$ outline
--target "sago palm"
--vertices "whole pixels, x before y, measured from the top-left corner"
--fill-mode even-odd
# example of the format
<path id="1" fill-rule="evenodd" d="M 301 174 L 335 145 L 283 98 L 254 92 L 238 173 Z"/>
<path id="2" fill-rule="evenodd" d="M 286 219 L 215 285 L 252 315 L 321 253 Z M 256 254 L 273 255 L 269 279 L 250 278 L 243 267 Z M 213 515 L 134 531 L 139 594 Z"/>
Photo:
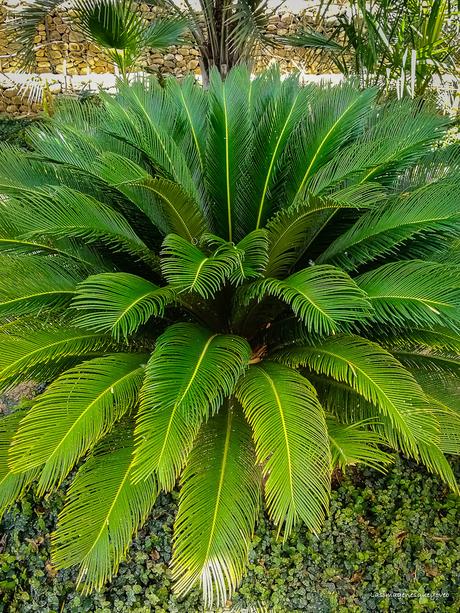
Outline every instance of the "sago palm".
<path id="1" fill-rule="evenodd" d="M 55 489 L 71 474 L 72 480 L 52 543 L 54 564 L 59 568 L 80 565 L 79 580 L 85 590 L 99 587 L 114 574 L 134 534 L 151 510 L 159 493 L 181 485 L 172 559 L 177 594 L 184 594 L 200 580 L 206 605 L 224 602 L 240 580 L 262 499 L 269 517 L 285 537 L 300 520 L 317 534 L 327 511 L 332 470 L 360 462 L 379 468 L 391 461 L 391 451 L 401 452 L 425 464 L 458 491 L 445 453 L 459 453 L 460 421 L 458 410 L 460 298 L 460 168 L 459 145 L 439 146 L 448 122 L 407 101 L 378 106 L 374 89 L 361 92 L 353 85 L 301 87 L 293 77 L 282 81 L 274 70 L 253 79 L 240 67 L 223 79 L 213 71 L 209 89 L 203 89 L 192 80 L 123 84 L 115 97 L 104 95 L 100 106 L 65 104 L 48 122 L 28 129 L 29 149 L 3 146 L 0 167 L 1 328 L 0 378 L 3 389 L 28 379 L 49 383 L 31 407 L 2 418 L 0 507 L 6 508 L 32 484 L 42 495 Z"/>

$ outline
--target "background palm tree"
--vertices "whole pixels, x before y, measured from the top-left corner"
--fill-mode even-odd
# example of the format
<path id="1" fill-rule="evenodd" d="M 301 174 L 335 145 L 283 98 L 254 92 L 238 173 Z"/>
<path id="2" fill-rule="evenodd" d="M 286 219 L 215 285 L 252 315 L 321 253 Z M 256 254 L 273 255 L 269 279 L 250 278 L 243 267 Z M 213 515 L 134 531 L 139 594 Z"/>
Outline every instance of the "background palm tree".
<path id="1" fill-rule="evenodd" d="M 236 68 L 223 80 L 215 69 L 206 90 L 193 80 L 122 84 L 117 96 L 102 95 L 102 105 L 65 103 L 48 122 L 27 129 L 28 150 L 4 145 L 0 153 L 0 249 L 3 274 L 0 283 L 0 382 L 3 389 L 32 378 L 49 384 L 29 410 L 18 411 L 0 420 L 0 508 L 5 509 L 33 483 L 41 494 L 54 490 L 75 470 L 53 541 L 53 562 L 60 568 L 77 565 L 84 590 L 100 587 L 116 570 L 134 533 L 151 510 L 158 493 L 181 485 L 172 561 L 177 593 L 183 594 L 201 580 L 206 605 L 225 602 L 241 577 L 263 495 L 269 517 L 286 537 L 299 520 L 318 534 L 327 511 L 332 469 L 359 462 L 383 468 L 397 450 L 423 463 L 459 491 L 445 454 L 460 452 L 460 418 L 452 390 L 459 388 L 460 310 L 460 145 L 439 146 L 449 122 L 408 101 L 377 105 L 375 88 L 361 92 L 355 86 L 303 87 L 271 70 L 252 81 L 246 68 Z"/>

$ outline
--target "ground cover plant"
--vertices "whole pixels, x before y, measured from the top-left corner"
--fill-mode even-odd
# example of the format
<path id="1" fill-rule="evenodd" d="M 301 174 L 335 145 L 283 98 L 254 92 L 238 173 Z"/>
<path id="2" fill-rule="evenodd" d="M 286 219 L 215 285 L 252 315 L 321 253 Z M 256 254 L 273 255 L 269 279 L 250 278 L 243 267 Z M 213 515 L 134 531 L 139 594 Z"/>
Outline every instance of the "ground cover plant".
<path id="1" fill-rule="evenodd" d="M 455 493 L 459 490 L 445 454 L 459 453 L 460 427 L 458 412 L 460 289 L 458 238 L 460 218 L 460 161 L 458 144 L 440 147 L 448 122 L 410 101 L 376 104 L 377 90 L 360 91 L 352 83 L 334 87 L 300 86 L 294 77 L 283 81 L 274 69 L 252 81 L 246 69 L 237 68 L 223 82 L 216 70 L 206 90 L 192 80 L 122 84 L 115 97 L 103 96 L 100 107 L 66 103 L 50 120 L 27 130 L 28 150 L 5 145 L 0 154 L 0 248 L 2 252 L 0 381 L 5 390 L 23 380 L 48 381 L 48 386 L 31 407 L 1 418 L 0 507 L 7 508 L 34 482 L 39 496 L 58 488 L 78 464 L 52 539 L 53 562 L 58 569 L 79 565 L 78 582 L 85 593 L 102 586 L 116 571 L 135 533 L 152 509 L 159 492 L 170 492 L 181 479 L 171 564 L 177 595 L 184 596 L 200 581 L 206 607 L 224 604 L 242 577 L 262 498 L 269 518 L 286 540 L 298 522 L 319 534 L 327 513 L 332 470 L 357 463 L 383 468 L 399 450 L 437 472 Z"/>
<path id="2" fill-rule="evenodd" d="M 281 613 L 382 611 L 451 612 L 458 610 L 460 595 L 458 580 L 460 557 L 459 537 L 460 511 L 457 498 L 441 481 L 413 462 L 398 461 L 383 475 L 372 469 L 350 470 L 333 486 L 330 515 L 319 538 L 300 525 L 285 541 L 277 537 L 276 528 L 261 515 L 250 550 L 248 570 L 227 611 L 255 610 Z M 60 611 L 71 613 L 189 613 L 202 610 L 199 590 L 195 589 L 183 599 L 178 599 L 171 590 L 172 580 L 169 566 L 174 518 L 177 509 L 177 493 L 160 497 L 144 526 L 135 537 L 117 576 L 99 592 L 82 595 L 75 587 L 76 573 L 72 568 L 56 572 L 50 561 L 50 533 L 55 529 L 57 516 L 64 504 L 65 492 L 62 488 L 45 501 L 31 492 L 5 515 L 2 526 L 5 535 L 0 542 L 0 611 L 4 613 L 52 613 Z M 459 468 L 456 461 L 454 465 L 457 477 Z"/>

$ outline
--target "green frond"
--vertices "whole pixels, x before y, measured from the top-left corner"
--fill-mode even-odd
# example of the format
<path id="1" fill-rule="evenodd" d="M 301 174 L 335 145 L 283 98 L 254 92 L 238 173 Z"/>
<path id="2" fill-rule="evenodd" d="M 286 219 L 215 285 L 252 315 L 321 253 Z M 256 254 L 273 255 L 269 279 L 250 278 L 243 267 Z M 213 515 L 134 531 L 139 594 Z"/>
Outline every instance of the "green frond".
<path id="1" fill-rule="evenodd" d="M 460 324 L 460 267 L 456 267 L 419 260 L 404 261 L 390 263 L 356 277 L 355 281 L 367 295 L 373 308 L 372 319 L 386 324 L 402 326 L 409 321 L 421 326 L 435 324 L 449 326 L 453 326 L 458 329 Z"/>
<path id="2" fill-rule="evenodd" d="M 459 376 L 445 371 L 437 370 L 432 370 L 428 371 L 414 368 L 411 372 L 424 391 L 430 405 L 435 411 L 436 416 L 440 429 L 440 439 L 437 446 L 443 453 L 456 455 L 460 455 L 460 395 Z"/>
<path id="3" fill-rule="evenodd" d="M 347 274 L 339 269 L 332 266 L 312 266 L 288 276 L 285 280 L 271 279 L 256 281 L 245 290 L 242 299 L 247 304 L 254 299 L 261 300 L 266 296 L 273 296 L 288 304 L 296 315 L 305 325 L 308 331 L 320 334 L 327 334 L 339 330 L 341 322 L 360 321 L 368 316 L 369 306 L 364 294 Z"/>
<path id="4" fill-rule="evenodd" d="M 0 267 L 2 271 L 2 276 L 0 280 L 0 317 L 19 317 L 33 313 L 39 316 L 43 311 L 67 306 L 75 292 L 76 285 L 86 276 L 87 272 L 80 266 L 69 266 L 69 262 L 60 257 L 48 258 L 38 258 L 31 255 L 15 257 L 0 255 Z"/>
<path id="5" fill-rule="evenodd" d="M 432 233 L 456 235 L 460 228 L 460 206 L 458 198 L 458 183 L 447 181 L 430 184 L 419 189 L 410 194 L 405 194 L 394 198 L 390 203 L 386 202 L 361 216 L 357 222 L 347 231 L 340 235 L 321 255 L 317 260 L 318 263 L 332 263 L 340 266 L 346 270 L 351 270 L 380 256 L 393 253 L 406 241 L 416 235 L 426 235 Z"/>
<path id="6" fill-rule="evenodd" d="M 437 371 L 450 373 L 457 377 L 460 377 L 460 358 L 458 353 L 445 351 L 433 350 L 428 350 L 422 347 L 416 348 L 410 347 L 406 349 L 400 348 L 395 348 L 391 349 L 391 353 L 406 367 L 412 369 L 420 369 L 424 371 Z"/>
<path id="7" fill-rule="evenodd" d="M 350 82 L 337 86 L 324 87 L 316 90 L 314 98 L 310 100 L 309 111 L 299 130 L 291 141 L 290 146 L 295 153 L 292 157 L 291 168 L 291 174 L 288 185 L 288 203 L 294 203 L 304 198 L 306 188 L 317 170 L 339 152 L 342 147 L 349 142 L 350 138 L 357 137 L 364 131 L 366 118 L 371 112 L 374 100 L 378 90 L 372 89 L 361 91 Z"/>
<path id="8" fill-rule="evenodd" d="M 8 464 L 9 451 L 12 439 L 16 432 L 19 424 L 25 413 L 24 411 L 18 410 L 12 414 L 0 416 L 0 519 L 5 511 L 18 499 L 36 478 L 38 474 L 38 470 L 34 469 L 20 473 L 13 473 Z"/>
<path id="9" fill-rule="evenodd" d="M 251 227 L 256 229 L 264 226 L 274 209 L 280 206 L 276 201 L 276 187 L 279 180 L 279 161 L 285 153 L 286 145 L 303 117 L 308 113 L 309 105 L 309 100 L 315 90 L 311 87 L 302 87 L 296 78 L 285 79 L 260 118 L 254 136 L 254 149 L 248 180 L 254 193 L 254 202 L 251 213 Z M 270 193 L 275 189 L 275 194 Z"/>
<path id="10" fill-rule="evenodd" d="M 453 470 L 444 454 L 436 444 L 422 444 L 419 449 L 421 461 L 431 472 L 438 475 L 450 488 L 455 494 L 460 495 L 460 489 Z"/>
<path id="11" fill-rule="evenodd" d="M 80 313 L 75 317 L 74 322 L 77 326 L 100 332 L 110 332 L 116 340 L 126 339 L 135 332 L 152 317 L 162 317 L 166 306 L 174 302 L 176 293 L 167 287 L 160 287 L 145 279 L 133 274 L 119 272 L 117 273 L 105 273 L 91 276 L 78 285 L 72 305 Z"/>
<path id="12" fill-rule="evenodd" d="M 263 228 L 249 233 L 235 246 L 238 253 L 239 261 L 238 265 L 230 277 L 230 281 L 238 285 L 246 280 L 264 276 L 262 275 L 268 261 L 268 248 L 269 242 L 267 233 Z"/>
<path id="13" fill-rule="evenodd" d="M 313 386 L 297 372 L 283 365 L 269 362 L 263 362 L 259 365 L 251 366 L 248 372 L 238 385 L 236 395 L 244 410 L 245 415 L 253 431 L 258 462 L 262 464 L 265 484 L 265 498 L 269 515 L 287 537 L 295 524 L 301 519 L 314 532 L 319 533 L 328 505 L 330 482 L 331 457 L 324 413 Z"/>
<path id="14" fill-rule="evenodd" d="M 3 204 L 1 215 L 1 226 L 15 228 L 18 237 L 26 240 L 44 237 L 81 239 L 88 242 L 102 241 L 115 251 L 123 251 L 137 258 L 152 262 L 154 258 L 149 249 L 136 234 L 125 219 L 113 209 L 89 196 L 63 186 L 56 186 L 41 190 L 36 190 L 32 196 L 22 196 L 20 200 L 9 200 Z"/>
<path id="15" fill-rule="evenodd" d="M 150 24 L 143 17 L 142 13 L 131 0 L 73 0 L 73 7 L 75 11 L 73 19 L 77 26 L 89 41 L 105 50 L 107 54 L 119 67 L 123 73 L 130 69 L 148 47 L 162 49 L 182 42 L 180 37 L 184 30 L 185 22 L 173 18 L 157 20 Z"/>
<path id="16" fill-rule="evenodd" d="M 84 593 L 100 588 L 117 572 L 118 566 L 124 557 L 134 534 L 144 522 L 154 503 L 157 495 L 157 486 L 153 477 L 139 484 L 132 483 L 132 458 L 133 444 L 130 436 L 123 437 L 119 436 L 109 437 L 83 465 L 79 470 L 69 489 L 64 507 L 59 516 L 56 532 L 52 536 L 52 560 L 58 569 L 79 565 L 79 572 L 77 582 L 83 586 Z"/>
<path id="17" fill-rule="evenodd" d="M 333 468 L 339 468 L 343 471 L 346 471 L 347 466 L 361 464 L 368 466 L 376 470 L 383 471 L 385 466 L 393 461 L 393 456 L 381 450 L 378 446 L 387 444 L 385 439 L 375 432 L 364 427 L 367 425 L 366 421 L 349 424 L 345 424 L 339 423 L 334 417 L 330 417 L 326 420 L 331 450 Z"/>
<path id="18" fill-rule="evenodd" d="M 34 238 L 29 238 L 25 239 L 20 237 L 21 233 L 20 229 L 2 228 L 0 223 L 0 254 L 13 257 L 34 255 L 34 257 L 59 256 L 69 261 L 69 264 L 76 263 L 77 265 L 85 267 L 89 271 L 97 271 L 109 269 L 108 261 L 93 249 L 72 239 L 53 239 L 50 241 L 48 237 Z"/>
<path id="19" fill-rule="evenodd" d="M 202 586 L 205 607 L 224 606 L 237 586 L 243 574 L 248 555 L 250 541 L 254 528 L 260 500 L 260 472 L 257 464 L 250 430 L 239 408 L 225 405 L 218 413 L 202 426 L 182 476 L 178 514 L 176 519 L 172 565 L 178 595 L 187 593 L 199 580 Z"/>
<path id="20" fill-rule="evenodd" d="M 238 380 L 248 366 L 251 354 L 251 348 L 245 339 L 234 335 L 215 334 L 194 324 L 184 323 L 170 326 L 158 339 L 155 349 L 147 365 L 145 379 L 141 394 L 141 401 L 135 433 L 137 440 L 135 478 L 142 479 L 155 472 L 161 485 L 166 489 L 172 488 L 187 456 L 201 423 L 217 410 L 224 399 L 232 393 Z"/>
<path id="21" fill-rule="evenodd" d="M 417 168 L 418 162 L 425 157 L 428 151 L 433 151 L 435 143 L 442 139 L 448 124 L 445 117 L 430 112 L 416 101 L 407 99 L 391 101 L 375 107 L 370 113 L 365 129 L 360 136 L 347 145 L 317 171 L 309 187 L 315 194 L 321 194 L 343 181 L 352 179 L 354 183 L 364 184 L 370 181 L 376 181 L 383 185 L 391 185 L 408 169 Z"/>
<path id="22" fill-rule="evenodd" d="M 244 234 L 242 229 L 248 209 L 246 205 L 250 195 L 246 189 L 243 171 L 245 167 L 245 160 L 250 151 L 249 143 L 252 133 L 248 110 L 248 87 L 250 80 L 249 72 L 246 67 L 238 67 L 223 81 L 216 69 L 211 71 L 209 93 L 209 117 L 205 172 L 206 187 L 214 214 L 215 224 L 221 236 L 230 242 L 243 238 Z"/>
<path id="23" fill-rule="evenodd" d="M 103 437 L 122 416 L 136 406 L 148 355 L 132 353 L 114 355 L 87 361 L 61 375 L 37 399 L 22 421 L 14 438 L 10 453 L 10 466 L 14 472 L 22 472 L 41 466 L 38 490 L 42 494 L 59 485 L 82 455 Z"/>
<path id="24" fill-rule="evenodd" d="M 141 166 L 122 155 L 110 152 L 105 152 L 95 161 L 94 172 L 109 185 L 116 189 L 140 209 L 164 235 L 172 231 L 191 242 L 201 236 L 206 226 L 204 217 L 197 202 L 177 183 L 163 177 L 154 177 Z"/>
<path id="25" fill-rule="evenodd" d="M 197 83 L 196 78 L 192 75 L 180 80 L 172 79 L 167 79 L 165 85 L 166 95 L 171 103 L 177 110 L 183 129 L 181 139 L 188 158 L 192 167 L 196 167 L 203 173 L 205 165 L 206 146 L 208 125 L 206 120 L 208 104 L 208 99 L 202 87 Z"/>
<path id="26" fill-rule="evenodd" d="M 423 391 L 412 376 L 392 355 L 377 344 L 356 336 L 338 335 L 321 341 L 311 347 L 294 347 L 281 350 L 275 355 L 276 359 L 293 367 L 303 366 L 312 371 L 344 383 L 349 386 L 375 406 L 382 415 L 387 416 L 390 420 L 400 447 L 409 454 L 417 458 L 419 442 L 430 444 L 438 439 L 438 429 L 436 420 L 430 411 Z"/>
<path id="27" fill-rule="evenodd" d="M 453 353 L 460 354 L 460 333 L 441 326 L 426 326 L 413 328 L 404 331 L 398 330 L 393 334 L 389 331 L 385 331 L 381 338 L 378 338 L 378 342 L 384 345 L 391 350 L 408 349 L 413 348 L 433 350 L 440 352 Z"/>
<path id="28" fill-rule="evenodd" d="M 205 298 L 211 297 L 217 292 L 236 270 L 240 262 L 240 254 L 236 249 L 227 243 L 225 243 L 208 256 L 195 245 L 176 235 L 170 234 L 164 239 L 162 251 L 161 268 L 164 276 L 173 289 L 179 292 L 194 292 Z"/>
<path id="29" fill-rule="evenodd" d="M 159 175 L 169 179 L 179 185 L 193 201 L 200 202 L 200 193 L 194 178 L 193 169 L 189 166 L 187 156 L 176 140 L 177 130 L 177 112 L 170 104 L 165 90 L 153 79 L 146 83 L 138 81 L 131 84 L 120 82 L 116 97 L 109 94 L 102 94 L 104 106 L 104 130 L 113 137 L 129 145 L 143 156 Z"/>
<path id="30" fill-rule="evenodd" d="M 299 201 L 287 208 L 282 209 L 266 224 L 270 239 L 269 258 L 266 270 L 266 276 L 277 276 L 287 273 L 318 233 L 330 220 L 336 211 L 343 209 L 358 209 L 372 208 L 377 202 L 382 200 L 383 194 L 380 186 L 370 183 L 362 185 L 353 185 L 322 197 L 308 193 L 304 201 Z"/>
<path id="31" fill-rule="evenodd" d="M 103 354 L 113 349 L 114 345 L 113 341 L 104 335 L 91 333 L 69 328 L 55 328 L 47 330 L 38 330 L 31 332 L 22 332 L 4 333 L 0 335 L 0 389 L 7 389 L 20 382 L 34 379 L 44 381 L 48 380 L 53 376 L 85 358 Z"/>

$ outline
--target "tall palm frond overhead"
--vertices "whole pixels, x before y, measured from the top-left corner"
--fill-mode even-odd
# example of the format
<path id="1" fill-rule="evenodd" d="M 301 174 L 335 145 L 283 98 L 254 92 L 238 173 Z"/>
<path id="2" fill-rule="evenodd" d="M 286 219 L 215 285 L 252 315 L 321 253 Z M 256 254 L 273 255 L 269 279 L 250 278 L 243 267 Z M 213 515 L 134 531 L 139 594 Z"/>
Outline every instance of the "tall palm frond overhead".
<path id="1" fill-rule="evenodd" d="M 116 570 L 133 535 L 151 509 L 157 493 L 181 485 L 172 564 L 179 595 L 201 581 L 206 606 L 224 603 L 240 580 L 262 499 L 270 518 L 285 537 L 300 520 L 318 534 L 327 511 L 332 470 L 360 462 L 382 468 L 400 451 L 438 473 L 455 492 L 459 490 L 445 454 L 460 453 L 460 413 L 455 397 L 460 375 L 460 271 L 455 253 L 460 229 L 460 145 L 438 146 L 449 123 L 409 101 L 376 104 L 376 90 L 359 91 L 354 85 L 301 87 L 293 77 L 283 81 L 274 69 L 251 81 L 248 70 L 237 67 L 224 80 L 213 70 L 208 90 L 190 80 L 122 84 L 116 97 L 103 96 L 101 106 L 64 103 L 50 121 L 28 129 L 29 150 L 5 146 L 0 150 L 0 246 L 3 275 L 0 285 L 0 379 L 3 389 L 32 378 L 49 384 L 29 409 L 0 420 L 0 504 L 4 510 L 33 482 L 41 493 L 50 492 L 76 471 L 53 539 L 54 561 L 59 568 L 78 565 L 84 591 L 100 587 Z"/>
<path id="2" fill-rule="evenodd" d="M 147 47 L 161 49 L 180 42 L 182 33 L 186 30 L 200 53 L 201 74 L 204 82 L 208 82 L 210 70 L 215 67 L 224 77 L 232 67 L 240 63 L 251 64 L 260 49 L 267 46 L 292 45 L 306 48 L 310 47 L 340 51 L 341 45 L 320 33 L 304 29 L 291 36 L 266 35 L 269 18 L 284 4 L 283 0 L 274 8 L 270 9 L 266 0 L 198 0 L 199 12 L 187 0 L 183 3 L 176 0 L 146 0 L 147 4 L 159 9 L 166 14 L 149 25 L 142 17 L 141 2 L 137 0 L 36 0 L 31 4 L 23 6 L 18 14 L 14 14 L 9 27 L 20 47 L 20 52 L 26 64 L 32 64 L 34 59 L 34 40 L 37 26 L 53 11 L 63 5 L 73 10 L 67 17 L 85 34 L 88 40 L 103 48 L 124 75 L 133 67 Z"/>

